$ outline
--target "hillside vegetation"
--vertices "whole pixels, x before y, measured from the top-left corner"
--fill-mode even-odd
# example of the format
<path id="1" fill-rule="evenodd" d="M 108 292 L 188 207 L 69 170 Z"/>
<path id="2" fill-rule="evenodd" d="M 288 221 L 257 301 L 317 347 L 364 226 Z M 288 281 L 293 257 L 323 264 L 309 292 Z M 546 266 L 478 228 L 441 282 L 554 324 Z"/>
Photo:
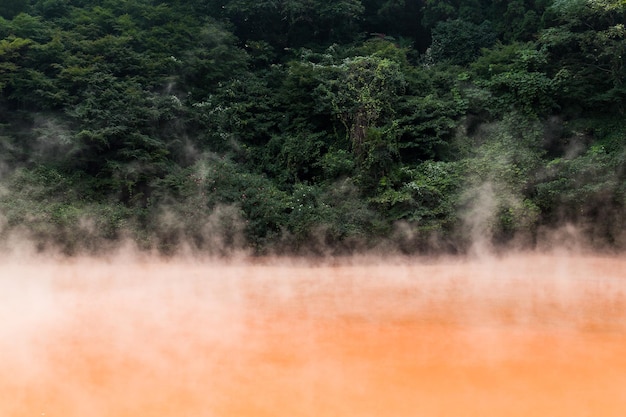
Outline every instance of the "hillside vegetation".
<path id="1" fill-rule="evenodd" d="M 64 252 L 94 251 L 129 238 L 143 248 L 172 253 L 183 244 L 195 251 L 220 254 L 239 249 L 266 252 L 342 253 L 381 247 L 409 252 L 440 251 L 462 252 L 478 241 L 491 245 L 537 246 L 547 231 L 572 223 L 594 247 L 625 248 L 626 216 L 626 0 L 421 0 L 167 0 L 2 0 L 0 10 L 0 237 L 27 236 L 41 248 L 61 247 Z"/>

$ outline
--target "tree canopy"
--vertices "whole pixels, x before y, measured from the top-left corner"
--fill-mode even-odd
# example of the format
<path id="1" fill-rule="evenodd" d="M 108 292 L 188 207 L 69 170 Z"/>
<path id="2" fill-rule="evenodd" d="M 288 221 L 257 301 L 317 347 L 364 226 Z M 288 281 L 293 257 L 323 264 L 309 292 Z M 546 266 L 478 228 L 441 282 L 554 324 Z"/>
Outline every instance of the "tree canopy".
<path id="1" fill-rule="evenodd" d="M 182 243 L 197 251 L 223 253 L 235 250 L 337 253 L 382 247 L 407 251 L 465 251 L 478 236 L 492 244 L 536 245 L 546 230 L 574 222 L 594 245 L 622 248 L 626 245 L 626 108 L 626 3 L 622 0 L 456 0 L 434 1 L 386 0 L 170 1 L 54 0 L 4 1 L 0 5 L 0 235 L 25 234 L 43 249 L 59 245 L 66 253 L 95 250 L 128 238 L 147 249 L 175 251 Z"/>

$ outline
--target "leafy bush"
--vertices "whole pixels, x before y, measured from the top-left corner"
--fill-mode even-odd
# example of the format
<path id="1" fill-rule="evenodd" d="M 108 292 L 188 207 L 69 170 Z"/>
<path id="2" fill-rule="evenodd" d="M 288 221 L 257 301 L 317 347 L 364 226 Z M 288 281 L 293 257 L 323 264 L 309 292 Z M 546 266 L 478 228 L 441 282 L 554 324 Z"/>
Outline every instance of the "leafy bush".
<path id="1" fill-rule="evenodd" d="M 448 63 L 456 65 L 464 65 L 473 61 L 479 54 L 482 48 L 490 48 L 496 41 L 496 35 L 489 21 L 485 21 L 479 25 L 463 20 L 449 20 L 440 22 L 435 26 L 432 32 L 432 42 L 430 50 L 430 56 L 435 63 Z"/>

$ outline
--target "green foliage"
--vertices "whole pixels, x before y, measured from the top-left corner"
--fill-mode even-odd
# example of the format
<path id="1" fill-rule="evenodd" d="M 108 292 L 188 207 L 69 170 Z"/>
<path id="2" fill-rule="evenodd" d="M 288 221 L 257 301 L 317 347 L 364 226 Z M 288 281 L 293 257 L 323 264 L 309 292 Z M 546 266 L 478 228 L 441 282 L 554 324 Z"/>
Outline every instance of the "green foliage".
<path id="1" fill-rule="evenodd" d="M 244 51 L 235 46 L 235 39 L 231 33 L 220 26 L 213 23 L 208 23 L 200 27 L 193 35 L 193 43 L 180 52 L 180 58 L 169 56 L 172 60 L 176 61 L 180 60 L 179 67 L 181 71 L 181 80 L 184 87 L 193 94 L 195 98 L 202 98 L 214 91 L 220 82 L 226 82 L 236 76 L 244 74 L 247 64 L 247 56 Z"/>
<path id="2" fill-rule="evenodd" d="M 546 72 L 548 58 L 545 50 L 537 50 L 533 44 L 526 44 L 515 43 L 508 45 L 499 45 L 483 52 L 482 56 L 470 65 L 478 78 L 476 85 L 485 88 L 493 95 L 489 103 L 485 103 L 492 112 L 503 114 L 513 109 L 520 111 L 530 117 L 544 116 L 549 114 L 558 107 L 556 98 L 557 92 L 561 86 L 559 78 L 551 78 Z"/>
<path id="3" fill-rule="evenodd" d="M 528 41 L 532 39 L 535 34 L 540 29 L 541 25 L 540 18 L 541 8 L 536 8 L 539 10 L 529 9 L 526 5 L 527 1 L 523 0 L 513 0 L 508 3 L 497 32 L 502 33 L 502 39 L 507 42 L 522 41 Z"/>
<path id="4" fill-rule="evenodd" d="M 487 20 L 492 22 L 499 39 L 507 42 L 531 40 L 535 33 L 542 27 L 542 18 L 552 1 L 548 0 L 537 0 L 533 1 L 525 0 L 499 1 L 473 0 L 447 0 L 443 1 L 435 0 L 427 0 L 424 2 L 422 23 L 426 28 L 431 29 L 441 22 L 459 19 L 479 25 Z"/>
<path id="5" fill-rule="evenodd" d="M 325 190 L 318 187 L 302 184 L 296 186 L 292 195 L 291 212 L 289 216 L 288 230 L 290 234 L 288 239 L 296 251 L 311 251 L 322 253 L 327 251 L 342 252 L 350 252 L 368 247 L 368 237 L 375 236 L 381 232 L 381 218 L 369 208 L 367 203 L 361 196 L 357 188 L 351 181 L 346 179 L 337 183 Z"/>
<path id="6" fill-rule="evenodd" d="M 436 63 L 447 63 L 455 65 L 464 65 L 473 61 L 479 54 L 481 49 L 490 47 L 496 42 L 496 36 L 489 21 L 485 21 L 479 25 L 463 20 L 451 20 L 447 21 L 439 22 L 434 28 L 432 32 L 432 42 L 430 50 L 430 59 Z"/>
<path id="7" fill-rule="evenodd" d="M 412 46 L 421 50 L 427 46 L 428 37 L 427 35 L 428 31 L 416 22 L 419 21 L 422 14 L 423 2 L 398 0 L 363 0 L 364 11 L 363 16 L 363 26 L 366 32 L 374 36 L 376 40 L 384 39 L 396 41 L 399 46 Z"/>
<path id="8" fill-rule="evenodd" d="M 336 150 L 332 149 L 330 151 L 324 154 L 319 163 L 324 175 L 324 179 L 331 180 L 344 177 L 353 176 L 355 165 L 354 157 L 348 151 L 341 149 Z"/>
<path id="9" fill-rule="evenodd" d="M 402 167 L 382 178 L 379 183 L 378 193 L 371 201 L 387 213 L 393 221 L 405 220 L 422 232 L 433 232 L 450 233 L 457 220 L 457 201 L 463 180 L 463 167 L 460 163 L 427 161 L 414 168 Z"/>
<path id="10" fill-rule="evenodd" d="M 22 0 L 3 0 L 2 4 L 0 4 L 0 17 L 7 19 L 12 19 L 17 15 L 27 10 L 29 6 L 27 1 Z"/>
<path id="11" fill-rule="evenodd" d="M 610 153 L 602 144 L 596 144 L 579 156 L 572 158 L 558 158 L 550 162 L 547 166 L 545 179 L 537 186 L 535 199 L 544 217 L 544 223 L 550 224 L 568 222 L 581 225 L 586 229 L 595 244 L 616 244 L 621 237 L 620 233 L 626 221 L 623 208 L 626 201 L 626 178 L 624 174 L 624 151 L 623 147 L 617 152 Z M 622 145 L 624 137 L 622 134 Z"/>
<path id="12" fill-rule="evenodd" d="M 29 40 L 14 37 L 12 38 L 7 38 L 0 40 L 0 93 L 12 78 L 12 75 L 19 69 L 17 62 L 20 55 L 20 51 L 28 47 L 33 42 Z"/>
<path id="13" fill-rule="evenodd" d="M 367 133 L 369 129 L 388 124 L 394 113 L 394 104 L 404 87 L 405 83 L 403 75 L 397 63 L 385 58 L 381 58 L 374 56 L 347 58 L 338 65 L 333 65 L 323 69 L 330 75 L 315 91 L 318 100 L 330 106 L 334 115 L 342 122 L 352 145 L 352 150 L 358 158 L 367 158 Z"/>
<path id="14" fill-rule="evenodd" d="M 24 13 L 20 13 L 11 20 L 7 26 L 8 34 L 17 37 L 32 40 L 39 43 L 43 43 L 49 40 L 52 30 L 50 26 L 45 23 L 41 17 Z"/>
<path id="15" fill-rule="evenodd" d="M 549 54 L 549 69 L 560 81 L 560 94 L 565 105 L 579 109 L 590 110 L 594 109 L 600 112 L 624 112 L 623 101 L 625 94 L 626 67 L 624 65 L 626 53 L 626 30 L 623 23 L 626 18 L 626 5 L 620 1 L 590 1 L 583 0 L 571 2 L 556 1 L 550 10 L 558 17 L 555 25 L 540 33 L 539 42 Z"/>
<path id="16" fill-rule="evenodd" d="M 400 100 L 397 106 L 397 127 L 399 139 L 398 145 L 401 159 L 407 163 L 416 162 L 432 159 L 436 160 L 451 159 L 449 144 L 454 135 L 460 119 L 467 112 L 468 103 L 462 92 L 464 87 L 459 80 L 459 72 L 453 68 L 437 66 L 423 68 L 417 67 L 407 73 L 407 84 L 406 93 Z"/>
<path id="17" fill-rule="evenodd" d="M 77 105 L 66 109 L 72 131 L 69 135 L 71 143 L 71 151 L 65 157 L 63 164 L 66 169 L 78 170 L 87 174 L 101 179 L 98 183 L 99 191 L 105 193 L 117 192 L 121 202 L 132 205 L 143 205 L 151 190 L 150 184 L 153 179 L 161 177 L 171 168 L 173 162 L 170 158 L 170 144 L 174 141 L 161 135 L 177 130 L 170 127 L 172 120 L 182 114 L 181 103 L 175 96 L 161 96 L 144 90 L 139 83 L 120 79 L 109 74 L 96 72 L 89 75 L 85 88 L 80 94 Z"/>
<path id="18" fill-rule="evenodd" d="M 507 106 L 515 106 L 520 110 L 531 116 L 535 114 L 546 115 L 556 106 L 552 98 L 555 87 L 553 81 L 543 73 L 535 72 L 506 72 L 494 76 L 484 85 L 496 94 L 499 99 L 495 107 L 504 108 Z"/>
<path id="19" fill-rule="evenodd" d="M 378 37 L 366 41 L 359 45 L 355 50 L 355 55 L 360 56 L 373 56 L 384 59 L 387 59 L 400 65 L 403 69 L 409 66 L 407 55 L 411 50 L 407 47 L 403 47 L 388 39 L 382 39 Z"/>
<path id="20" fill-rule="evenodd" d="M 360 18 L 363 11 L 363 7 L 360 0 L 340 0 L 331 2 L 319 0 L 308 1 L 302 0 L 258 1 L 244 0 L 229 1 L 223 6 L 225 13 L 236 25 L 238 35 L 245 40 L 264 40 L 277 47 L 294 47 L 303 46 L 313 42 L 328 43 L 326 42 L 344 41 L 354 36 L 355 24 Z"/>
<path id="21" fill-rule="evenodd" d="M 146 229 L 148 233 L 148 241 L 151 237 L 162 250 L 171 251 L 186 241 L 202 251 L 239 249 L 250 246 L 261 252 L 281 236 L 289 209 L 289 195 L 279 190 L 266 176 L 243 171 L 241 167 L 226 158 L 219 158 L 208 155 L 199 158 L 197 162 L 185 169 L 172 172 L 157 181 L 146 208 Z"/>
<path id="22" fill-rule="evenodd" d="M 432 29 L 437 23 L 458 18 L 459 16 L 457 2 L 449 0 L 442 1 L 434 0 L 425 0 L 424 15 L 422 19 L 422 24 L 428 28 Z"/>
<path id="23" fill-rule="evenodd" d="M 543 136 L 541 126 L 519 114 L 507 114 L 503 120 L 484 127 L 476 138 L 481 144 L 472 148 L 471 156 L 464 161 L 466 168 L 465 189 L 460 198 L 461 212 L 465 212 L 464 226 L 471 239 L 478 239 L 505 241 L 520 234 L 531 240 L 541 213 L 536 203 L 532 198 L 532 190 L 536 180 L 535 176 L 542 169 L 544 152 L 541 147 Z M 473 235 L 480 233 L 480 238 Z"/>
<path id="24" fill-rule="evenodd" d="M 45 247 L 57 243 L 68 253 L 90 250 L 129 237 L 143 247 L 172 253 L 185 244 L 192 250 L 220 254 L 246 248 L 261 253 L 274 250 L 347 252 L 374 246 L 403 230 L 420 241 L 406 250 L 427 249 L 429 243 L 443 238 L 448 248 L 463 249 L 475 238 L 503 242 L 525 235 L 531 243 L 539 230 L 565 221 L 600 225 L 589 232 L 595 241 L 621 242 L 617 230 L 626 226 L 626 180 L 624 176 L 626 7 L 622 0 L 405 1 L 385 0 L 174 1 L 57 0 L 5 1 L 0 6 L 0 236 L 24 232 Z"/>
<path id="25" fill-rule="evenodd" d="M 229 137 L 248 145 L 258 145 L 265 144 L 276 131 L 275 127 L 281 118 L 278 114 L 278 104 L 272 96 L 274 94 L 268 85 L 265 79 L 257 77 L 249 73 L 247 77 L 236 78 L 218 85 L 215 93 L 208 96 L 205 101 L 195 104 L 196 108 L 201 111 L 206 121 L 215 131 L 216 139 Z"/>
<path id="26" fill-rule="evenodd" d="M 318 162 L 322 157 L 328 147 L 327 136 L 324 132 L 313 133 L 303 125 L 303 129 L 299 132 L 290 133 L 276 136 L 271 140 L 267 147 L 268 153 L 266 166 L 271 169 L 276 177 L 288 183 L 303 181 L 318 181 L 321 174 Z"/>
<path id="27" fill-rule="evenodd" d="M 127 233 L 132 217 L 132 211 L 121 205 L 108 202 L 99 202 L 91 198 L 90 182 L 76 173 L 69 175 L 52 168 L 40 167 L 30 170 L 20 169 L 15 172 L 6 186 L 6 192 L 0 195 L 0 210 L 6 218 L 6 230 L 0 230 L 0 234 L 4 233 L 17 232 L 33 240 L 41 250 L 59 247 L 64 253 L 93 252 L 101 250 Z"/>

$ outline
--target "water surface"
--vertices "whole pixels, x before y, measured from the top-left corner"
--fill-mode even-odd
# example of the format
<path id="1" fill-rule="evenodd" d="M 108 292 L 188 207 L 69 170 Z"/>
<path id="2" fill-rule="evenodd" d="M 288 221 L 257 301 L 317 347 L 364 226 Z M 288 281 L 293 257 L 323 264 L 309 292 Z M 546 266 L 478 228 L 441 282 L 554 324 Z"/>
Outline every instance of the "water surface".
<path id="1" fill-rule="evenodd" d="M 312 265 L 296 261 L 234 262 L 229 263 L 147 259 L 3 261 L 0 271 L 0 416 L 109 417 L 204 416 L 237 417 L 360 416 L 421 417 L 550 416 L 622 416 L 626 406 L 626 261 L 616 257 L 557 255 L 517 255 L 499 259 L 422 261 L 356 258 L 349 261 Z"/>

